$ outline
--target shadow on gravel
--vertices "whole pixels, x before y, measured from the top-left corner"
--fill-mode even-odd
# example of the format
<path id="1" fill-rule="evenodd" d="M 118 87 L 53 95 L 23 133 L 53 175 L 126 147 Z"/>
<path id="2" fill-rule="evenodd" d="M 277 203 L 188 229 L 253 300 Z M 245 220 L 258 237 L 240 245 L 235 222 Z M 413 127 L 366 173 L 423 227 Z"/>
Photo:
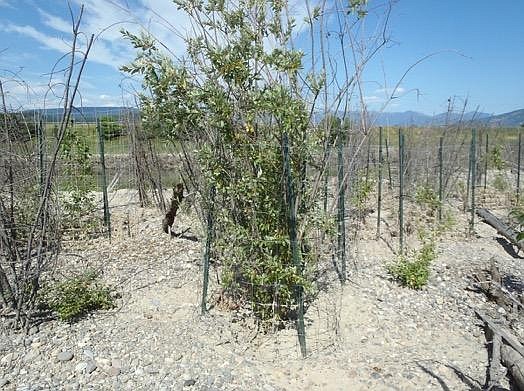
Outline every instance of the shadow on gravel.
<path id="1" fill-rule="evenodd" d="M 417 364 L 420 369 L 432 377 L 436 379 L 444 391 L 451 391 L 451 390 L 446 384 L 443 379 L 428 368 L 420 364 Z"/>
<path id="2" fill-rule="evenodd" d="M 513 293 L 520 294 L 524 293 L 524 281 L 522 281 L 519 277 L 512 275 L 508 275 L 503 277 L 502 281 L 502 285 L 508 290 Z"/>
<path id="3" fill-rule="evenodd" d="M 194 242 L 198 242 L 199 240 L 197 236 L 190 234 L 186 234 L 189 230 L 190 232 L 190 228 L 188 228 L 179 233 L 171 232 L 171 237 L 175 237 L 177 238 L 189 240 Z"/>
<path id="4" fill-rule="evenodd" d="M 497 237 L 496 240 L 511 257 L 514 258 L 520 259 L 524 259 L 524 257 L 520 256 L 515 250 L 514 246 L 508 241 L 504 238 L 500 237 Z"/>
<path id="5" fill-rule="evenodd" d="M 469 376 L 463 373 L 461 370 L 454 366 L 447 364 L 445 364 L 445 366 L 454 371 L 458 378 L 465 384 L 470 388 L 470 391 L 482 391 L 483 389 L 482 387 L 478 385 L 478 382 Z"/>
<path id="6" fill-rule="evenodd" d="M 439 363 L 445 366 L 450 369 L 455 373 L 462 383 L 464 383 L 469 389 L 469 391 L 482 391 L 483 389 L 478 383 L 478 382 L 469 376 L 465 374 L 459 369 L 451 365 Z M 423 371 L 432 377 L 436 379 L 444 391 L 451 391 L 451 389 L 440 376 L 435 373 L 430 369 L 423 365 L 417 362 L 417 366 Z"/>

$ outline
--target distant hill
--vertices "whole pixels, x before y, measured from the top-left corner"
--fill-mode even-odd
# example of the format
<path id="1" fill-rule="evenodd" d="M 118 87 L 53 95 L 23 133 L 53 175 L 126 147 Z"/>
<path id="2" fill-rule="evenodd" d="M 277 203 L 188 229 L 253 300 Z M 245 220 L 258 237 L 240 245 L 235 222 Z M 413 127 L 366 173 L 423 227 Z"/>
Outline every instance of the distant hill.
<path id="1" fill-rule="evenodd" d="M 475 112 L 467 112 L 462 114 L 454 113 L 443 113 L 436 115 L 432 117 L 433 121 L 433 124 L 438 125 L 452 124 L 454 123 L 465 122 L 484 121 L 492 116 L 491 114 L 480 112 Z"/>
<path id="2" fill-rule="evenodd" d="M 369 114 L 374 125 L 381 126 L 440 126 L 462 122 L 463 123 L 470 123 L 478 121 L 485 121 L 492 117 L 489 113 L 475 112 L 468 112 L 463 114 L 451 113 L 443 113 L 432 116 L 412 111 L 407 111 L 405 112 L 370 112 Z"/>
<path id="3" fill-rule="evenodd" d="M 498 115 L 492 116 L 486 119 L 485 122 L 491 126 L 498 127 L 515 127 L 520 126 L 524 124 L 524 109 L 514 111 Z"/>
<path id="4" fill-rule="evenodd" d="M 423 126 L 430 125 L 432 121 L 432 117 L 424 114 L 412 111 L 408 111 L 404 112 L 370 112 L 369 115 L 371 120 L 373 124 L 383 126 L 401 126 L 412 125 Z"/>
<path id="5" fill-rule="evenodd" d="M 129 114 L 137 115 L 139 112 L 136 108 L 122 107 L 82 107 L 78 108 L 74 108 L 71 114 L 71 118 L 76 122 L 80 123 L 85 122 L 95 122 L 97 118 L 100 118 L 104 116 L 108 116 L 117 119 Z M 46 122 L 59 122 L 64 112 L 64 108 L 49 108 L 47 109 L 36 109 L 23 111 L 27 119 L 33 117 L 40 118 Z"/>
<path id="6" fill-rule="evenodd" d="M 524 109 L 520 109 L 512 112 L 495 115 L 482 112 L 468 112 L 463 114 L 451 113 L 443 113 L 432 116 L 413 111 L 397 112 L 369 112 L 368 114 L 372 124 L 376 126 L 417 126 L 421 127 L 434 126 L 442 126 L 447 124 L 462 123 L 474 125 L 485 125 L 493 127 L 517 127 L 524 123 Z M 73 110 L 72 117 L 75 122 L 95 122 L 97 118 L 104 116 L 109 116 L 117 119 L 129 114 L 138 115 L 140 111 L 136 108 L 120 107 L 82 107 Z M 50 122 L 59 121 L 63 113 L 63 108 L 51 108 L 47 109 L 42 109 L 28 110 L 24 112 L 26 117 L 37 116 L 41 116 L 44 121 Z M 356 112 L 352 112 L 349 117 L 354 121 L 358 121 L 360 113 Z M 315 119 L 321 121 L 321 115 Z"/>
<path id="7" fill-rule="evenodd" d="M 368 115 L 372 124 L 376 126 L 416 126 L 420 127 L 437 126 L 442 126 L 448 124 L 462 123 L 467 125 L 471 125 L 497 127 L 517 127 L 524 124 L 524 109 L 520 109 L 512 112 L 495 115 L 482 112 L 467 112 L 462 114 L 454 113 L 443 113 L 432 116 L 417 112 L 412 111 L 400 112 L 369 112 Z M 350 116 L 352 120 L 358 121 L 360 117 L 360 112 L 352 112 Z"/>

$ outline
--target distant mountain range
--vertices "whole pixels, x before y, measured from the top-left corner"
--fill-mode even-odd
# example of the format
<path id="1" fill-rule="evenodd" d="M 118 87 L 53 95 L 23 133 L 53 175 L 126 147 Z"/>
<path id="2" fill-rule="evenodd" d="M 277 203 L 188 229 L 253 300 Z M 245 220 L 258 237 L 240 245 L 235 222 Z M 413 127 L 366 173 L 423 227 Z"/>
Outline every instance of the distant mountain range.
<path id="1" fill-rule="evenodd" d="M 470 125 L 481 125 L 493 127 L 516 127 L 524 124 L 524 109 L 514 111 L 497 115 L 480 112 L 468 112 L 463 114 L 449 113 L 443 113 L 432 116 L 417 112 L 412 111 L 400 112 L 369 112 L 368 115 L 373 125 L 380 126 L 419 126 L 423 127 L 436 126 L 442 126 L 448 124 L 464 123 Z M 72 119 L 76 122 L 94 122 L 98 118 L 105 116 L 109 116 L 117 119 L 129 114 L 138 115 L 139 111 L 135 108 L 119 107 L 84 107 L 75 109 L 72 113 Z M 37 116 L 48 122 L 59 121 L 63 113 L 63 108 L 51 108 L 47 109 L 39 109 L 24 111 L 25 116 Z M 360 113 L 353 112 L 350 117 L 354 120 L 360 116 Z"/>
<path id="2" fill-rule="evenodd" d="M 496 115 L 480 112 L 468 112 L 463 114 L 451 113 L 443 113 L 432 116 L 412 111 L 400 112 L 370 112 L 369 116 L 373 124 L 379 126 L 442 126 L 448 124 L 462 123 L 472 125 L 483 125 L 493 127 L 517 127 L 524 124 L 524 109 L 520 109 L 512 112 Z"/>
<path id="3" fill-rule="evenodd" d="M 138 115 L 139 111 L 135 108 L 123 107 L 82 107 L 78 108 L 74 108 L 71 114 L 71 119 L 78 123 L 87 122 L 96 122 L 97 118 L 105 117 L 110 117 L 117 119 L 129 114 Z M 24 111 L 25 118 L 40 118 L 46 122 L 59 122 L 64 112 L 64 108 L 48 108 L 46 109 L 33 109 Z"/>

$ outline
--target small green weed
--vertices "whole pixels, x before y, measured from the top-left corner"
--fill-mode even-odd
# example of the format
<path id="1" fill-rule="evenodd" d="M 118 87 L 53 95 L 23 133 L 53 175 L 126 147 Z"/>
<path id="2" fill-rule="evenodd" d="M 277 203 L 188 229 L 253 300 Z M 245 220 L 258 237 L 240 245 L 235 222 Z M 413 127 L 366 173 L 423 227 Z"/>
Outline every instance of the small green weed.
<path id="1" fill-rule="evenodd" d="M 59 319 L 70 322 L 77 320 L 88 313 L 97 310 L 107 310 L 115 307 L 114 301 L 109 287 L 100 285 L 97 274 L 93 271 L 89 271 L 79 276 L 42 288 L 40 295 L 40 307 L 52 310 L 58 314 Z"/>
<path id="2" fill-rule="evenodd" d="M 510 217 L 511 217 L 518 232 L 516 239 L 518 241 L 524 240 L 524 206 L 521 205 L 514 208 L 510 213 Z"/>
<path id="3" fill-rule="evenodd" d="M 436 251 L 434 241 L 427 241 L 419 251 L 414 253 L 410 256 L 400 256 L 398 260 L 393 264 L 388 266 L 388 272 L 404 286 L 413 289 L 420 289 L 427 284 L 429 277 L 429 268 L 430 264 L 436 257 Z"/>
<path id="4" fill-rule="evenodd" d="M 496 145 L 490 152 L 489 163 L 491 163 L 491 166 L 497 170 L 503 170 L 506 166 L 506 164 L 502 156 L 502 150 L 500 146 Z"/>
<path id="5" fill-rule="evenodd" d="M 456 220 L 451 210 L 445 210 L 443 212 L 441 221 L 438 223 L 437 230 L 437 234 L 442 234 L 448 231 L 451 231 L 456 224 Z"/>
<path id="6" fill-rule="evenodd" d="M 430 186 L 424 185 L 420 186 L 416 189 L 415 200 L 417 203 L 428 208 L 429 210 L 433 212 L 437 210 L 440 204 L 440 202 L 436 193 Z"/>
<path id="7" fill-rule="evenodd" d="M 501 173 L 497 173 L 494 179 L 492 184 L 495 189 L 502 192 L 508 190 L 509 186 L 506 180 L 502 174 Z"/>
<path id="8" fill-rule="evenodd" d="M 97 229 L 100 224 L 100 219 L 93 213 L 96 209 L 96 204 L 94 195 L 90 192 L 76 188 L 74 188 L 67 193 L 61 194 L 60 201 L 63 208 L 63 213 L 61 223 L 63 230 L 76 229 L 83 228 L 84 231 L 89 232 Z"/>
<path id="9" fill-rule="evenodd" d="M 367 178 L 362 174 L 359 173 L 357 176 L 357 180 L 354 186 L 354 192 L 351 198 L 351 202 L 355 206 L 357 210 L 362 212 L 366 209 L 366 205 L 370 198 L 372 194 L 374 187 L 374 178 Z"/>

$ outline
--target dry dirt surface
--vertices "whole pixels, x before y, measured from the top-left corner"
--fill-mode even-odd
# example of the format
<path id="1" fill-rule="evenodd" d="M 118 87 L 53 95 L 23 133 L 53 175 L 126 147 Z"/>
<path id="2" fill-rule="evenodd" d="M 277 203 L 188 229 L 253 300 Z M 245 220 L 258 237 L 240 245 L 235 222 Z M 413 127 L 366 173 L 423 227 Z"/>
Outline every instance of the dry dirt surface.
<path id="1" fill-rule="evenodd" d="M 396 258 L 385 240 L 374 240 L 374 215 L 369 215 L 357 246 L 352 247 L 347 284 L 342 287 L 336 280 L 309 306 L 306 317 L 307 358 L 301 358 L 294 326 L 272 333 L 264 333 L 240 313 L 214 307 L 203 317 L 200 312 L 203 240 L 199 223 L 192 213 L 180 214 L 175 221 L 175 231 L 188 230 L 183 237 L 171 238 L 161 231 L 162 214 L 155 209 L 142 209 L 132 204 L 133 194 L 120 191 L 112 196 L 114 239 L 99 238 L 66 244 L 58 272 L 64 274 L 94 268 L 120 295 L 117 309 L 94 313 L 73 324 L 52 320 L 33 327 L 27 335 L 8 332 L 3 326 L 0 344 L 0 388 L 7 390 L 366 390 L 477 390 L 484 384 L 488 359 L 483 329 L 473 313 L 476 308 L 513 326 L 513 331 L 523 339 L 522 315 L 508 313 L 471 289 L 471 275 L 495 260 L 502 274 L 516 281 L 524 281 L 524 260 L 510 256 L 497 240 L 498 234 L 486 224 L 477 223 L 476 235 L 469 237 L 460 233 L 444 235 L 438 243 L 438 258 L 432 263 L 429 284 L 419 292 L 401 287 L 387 273 L 386 265 Z M 212 280 L 217 279 L 212 268 Z"/>

